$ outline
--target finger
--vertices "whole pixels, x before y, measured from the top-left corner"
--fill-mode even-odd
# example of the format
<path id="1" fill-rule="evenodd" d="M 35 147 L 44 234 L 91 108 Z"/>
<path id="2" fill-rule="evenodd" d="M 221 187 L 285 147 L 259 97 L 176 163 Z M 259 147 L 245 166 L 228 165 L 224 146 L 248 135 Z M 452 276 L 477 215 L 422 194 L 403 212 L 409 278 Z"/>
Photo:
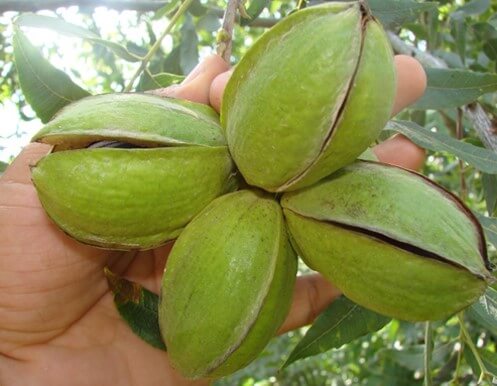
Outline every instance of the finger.
<path id="1" fill-rule="evenodd" d="M 397 86 L 396 95 L 392 112 L 392 116 L 396 115 L 399 112 L 419 99 L 424 93 L 426 88 L 427 82 L 425 71 L 419 62 L 415 59 L 409 56 L 403 55 L 396 55 L 394 60 L 397 76 Z"/>
<path id="2" fill-rule="evenodd" d="M 31 182 L 31 173 L 30 166 L 35 165 L 37 161 L 50 152 L 51 146 L 46 144 L 36 143 L 31 143 L 25 147 L 19 155 L 15 159 L 0 178 L 0 183 L 14 182 L 15 183 L 27 184 Z"/>
<path id="3" fill-rule="evenodd" d="M 217 75 L 214 79 L 211 85 L 209 99 L 210 97 L 210 103 L 213 108 L 219 112 L 220 112 L 221 106 L 222 96 L 227 83 L 232 74 L 232 70 L 230 70 Z"/>
<path id="4" fill-rule="evenodd" d="M 420 98 L 423 94 L 426 88 L 427 80 L 424 70 L 418 61 L 409 56 L 401 55 L 395 56 L 395 62 L 397 74 L 397 90 L 392 115 L 396 114 Z M 418 170 L 423 166 L 425 159 L 425 150 L 416 145 L 403 135 L 397 134 L 372 149 L 380 161 L 409 169 Z"/>
<path id="5" fill-rule="evenodd" d="M 386 163 L 414 170 L 420 170 L 424 164 L 426 153 L 425 155 L 425 150 L 416 145 L 403 135 L 397 134 L 373 148 L 373 151 L 380 161 Z"/>
<path id="6" fill-rule="evenodd" d="M 229 69 L 229 65 L 218 55 L 211 55 L 198 64 L 196 68 L 188 75 L 180 85 L 171 86 L 166 88 L 151 91 L 151 93 L 164 97 L 171 97 L 190 100 L 194 102 L 208 104 L 209 100 L 210 86 L 216 76 Z"/>
<path id="7" fill-rule="evenodd" d="M 285 321 L 278 331 L 279 334 L 310 324 L 333 300 L 340 296 L 341 292 L 319 274 L 310 274 L 304 276 L 298 277 L 294 290 L 293 300 L 290 311 Z"/>

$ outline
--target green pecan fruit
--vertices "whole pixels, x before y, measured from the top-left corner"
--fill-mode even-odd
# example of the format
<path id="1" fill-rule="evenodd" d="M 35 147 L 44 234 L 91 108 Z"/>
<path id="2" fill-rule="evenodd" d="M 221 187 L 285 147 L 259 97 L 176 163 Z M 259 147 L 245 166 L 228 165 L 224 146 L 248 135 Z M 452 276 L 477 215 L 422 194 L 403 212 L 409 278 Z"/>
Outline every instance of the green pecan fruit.
<path id="1" fill-rule="evenodd" d="M 214 378 L 232 373 L 254 360 L 277 331 L 288 311 L 291 301 L 297 266 L 296 256 L 288 239 L 281 208 L 277 202 L 260 192 L 242 190 L 216 199 L 188 224 L 176 242 L 168 259 L 163 279 L 159 309 L 159 323 L 168 351 L 168 356 L 174 366 L 185 376 L 191 378 L 209 377 Z"/>
<path id="2" fill-rule="evenodd" d="M 386 123 L 391 113 L 395 91 L 395 75 L 392 51 L 387 38 L 379 23 L 359 3 L 330 3 L 325 5 L 306 8 L 287 17 L 259 39 L 237 65 L 225 91 L 222 104 L 221 120 L 233 159 L 248 183 L 274 192 L 294 190 L 311 184 L 352 162 L 372 143 Z"/>
<path id="3" fill-rule="evenodd" d="M 49 216 L 68 234 L 81 242 L 112 249 L 146 249 L 155 247 L 178 236 L 183 227 L 213 199 L 233 189 L 233 166 L 215 113 L 205 106 L 183 101 L 171 100 L 143 94 L 110 94 L 85 98 L 66 107 L 35 136 L 32 140 L 54 145 L 54 151 L 42 159 L 32 169 L 32 178 L 42 204 Z M 101 141 L 112 147 L 95 147 L 90 144 Z"/>
<path id="4" fill-rule="evenodd" d="M 369 161 L 359 161 L 320 181 L 312 187 L 285 194 L 281 201 L 292 239 L 299 254 L 310 267 L 320 272 L 342 290 L 347 297 L 361 305 L 394 318 L 413 321 L 442 319 L 475 302 L 492 280 L 485 242 L 480 224 L 459 199 L 421 175 L 404 169 Z"/>

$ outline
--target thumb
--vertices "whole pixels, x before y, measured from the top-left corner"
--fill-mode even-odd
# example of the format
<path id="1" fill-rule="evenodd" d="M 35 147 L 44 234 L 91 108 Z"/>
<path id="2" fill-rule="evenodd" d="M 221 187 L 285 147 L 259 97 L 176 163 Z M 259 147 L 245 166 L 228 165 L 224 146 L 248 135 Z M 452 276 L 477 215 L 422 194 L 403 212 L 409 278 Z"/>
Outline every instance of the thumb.
<path id="1" fill-rule="evenodd" d="M 22 151 L 15 159 L 0 178 L 0 184 L 9 183 L 31 184 L 31 175 L 30 166 L 33 166 L 39 159 L 48 154 L 51 149 L 50 145 L 38 143 L 31 143 L 22 150 Z"/>

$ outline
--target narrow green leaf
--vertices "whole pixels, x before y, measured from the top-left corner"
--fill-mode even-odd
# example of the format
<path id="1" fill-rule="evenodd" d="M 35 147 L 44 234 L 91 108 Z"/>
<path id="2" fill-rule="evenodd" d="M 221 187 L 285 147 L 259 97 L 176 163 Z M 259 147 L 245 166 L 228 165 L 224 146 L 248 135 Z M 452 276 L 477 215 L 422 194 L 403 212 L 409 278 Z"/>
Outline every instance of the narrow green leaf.
<path id="1" fill-rule="evenodd" d="M 440 30 L 442 23 L 439 19 L 439 15 L 438 8 L 434 10 L 430 10 L 426 13 L 428 32 L 428 37 L 427 41 L 431 46 L 436 47 L 440 46 L 443 34 L 440 34 Z"/>
<path id="2" fill-rule="evenodd" d="M 490 6 L 490 0 L 474 0 L 467 3 L 460 7 L 455 11 L 458 13 L 462 13 L 468 16 L 474 15 L 478 15 L 485 12 Z"/>
<path id="3" fill-rule="evenodd" d="M 243 26 L 250 25 L 260 14 L 269 4 L 269 0 L 251 0 L 248 7 L 246 9 L 246 13 L 251 17 L 249 18 L 241 18 L 240 23 Z"/>
<path id="4" fill-rule="evenodd" d="M 478 40 L 485 41 L 491 39 L 497 39 L 497 30 L 494 26 L 487 22 L 478 22 L 471 25 L 473 32 Z"/>
<path id="5" fill-rule="evenodd" d="M 158 310 L 159 296 L 142 287 L 138 284 L 117 276 L 106 267 L 104 271 L 110 288 L 114 295 L 114 302 L 119 313 L 123 319 L 137 336 L 154 347 L 162 350 L 166 350 L 160 331 L 158 320 Z"/>
<path id="6" fill-rule="evenodd" d="M 216 31 L 220 28 L 221 24 L 218 16 L 212 12 L 208 12 L 203 16 L 199 18 L 196 24 L 196 29 L 199 30 L 203 30 L 211 33 Z"/>
<path id="7" fill-rule="evenodd" d="M 186 14 L 184 22 L 181 29 L 181 34 L 182 38 L 180 46 L 180 65 L 182 70 L 185 75 L 192 71 L 194 67 L 198 64 L 199 59 L 198 46 L 198 38 L 192 18 L 189 14 Z"/>
<path id="8" fill-rule="evenodd" d="M 488 287 L 486 291 L 480 298 L 478 301 L 468 308 L 466 309 L 465 314 L 474 321 L 497 337 L 497 292 L 493 287 Z"/>
<path id="9" fill-rule="evenodd" d="M 497 74 L 474 72 L 468 70 L 427 68 L 426 71 L 428 79 L 428 83 L 426 91 L 422 98 L 416 103 L 412 107 L 416 109 L 433 109 L 433 110 L 458 107 L 472 102 L 482 95 L 488 93 L 497 91 Z"/>
<path id="10" fill-rule="evenodd" d="M 161 65 L 161 70 L 156 72 L 164 72 L 176 74 L 184 74 L 180 65 L 180 46 L 175 46 L 172 50 L 162 62 Z"/>
<path id="11" fill-rule="evenodd" d="M 469 348 L 465 348 L 463 352 L 464 356 L 465 359 L 469 366 L 470 366 L 474 376 L 477 378 L 480 376 L 481 371 L 478 363 L 473 353 Z"/>
<path id="12" fill-rule="evenodd" d="M 485 233 L 486 240 L 492 244 L 497 248 L 497 218 L 484 216 L 476 212 L 472 212 L 475 214 L 479 221 L 482 226 Z"/>
<path id="13" fill-rule="evenodd" d="M 183 75 L 179 75 L 167 73 L 160 73 L 158 74 L 154 74 L 153 77 L 154 81 L 159 84 L 160 87 L 167 87 L 174 84 L 178 84 L 182 82 L 185 78 L 185 76 Z"/>
<path id="14" fill-rule="evenodd" d="M 9 165 L 9 164 L 2 161 L 0 161 L 0 175 L 6 170 Z"/>
<path id="15" fill-rule="evenodd" d="M 487 350 L 478 349 L 478 353 L 486 369 L 492 376 L 497 377 L 497 353 L 494 353 Z M 481 370 L 475 357 L 473 353 L 470 349 L 464 349 L 464 356 L 466 360 L 472 369 L 473 373 L 476 378 L 480 378 Z"/>
<path id="16" fill-rule="evenodd" d="M 496 214 L 495 212 L 497 208 L 497 175 L 488 174 L 484 173 L 482 177 L 482 181 L 487 211 L 492 216 Z"/>
<path id="17" fill-rule="evenodd" d="M 451 19 L 451 33 L 455 40 L 457 51 L 460 57 L 463 64 L 465 64 L 466 39 L 467 31 L 465 19 Z"/>
<path id="18" fill-rule="evenodd" d="M 21 15 L 15 20 L 15 24 L 21 27 L 29 27 L 49 29 L 67 36 L 85 39 L 91 42 L 99 44 L 109 49 L 114 53 L 125 60 L 133 62 L 139 61 L 143 58 L 134 54 L 129 51 L 124 47 L 114 42 L 104 40 L 94 33 L 76 25 L 67 22 L 61 19 L 32 13 L 26 13 Z"/>
<path id="19" fill-rule="evenodd" d="M 487 149 L 475 146 L 469 143 L 457 140 L 445 134 L 437 132 L 433 132 L 420 126 L 413 122 L 403 121 L 390 121 L 385 128 L 388 130 L 394 130 L 403 134 L 419 146 L 432 151 L 445 151 L 454 155 L 484 172 L 491 174 L 497 174 L 497 154 Z"/>
<path id="20" fill-rule="evenodd" d="M 283 367 L 286 367 L 297 360 L 325 352 L 333 348 L 338 348 L 347 343 L 368 333 L 379 330 L 392 319 L 364 308 L 354 303 L 342 295 L 341 297 L 336 300 L 324 311 L 320 314 L 306 334 L 293 350 Z"/>
<path id="21" fill-rule="evenodd" d="M 497 60 L 497 39 L 495 38 L 487 41 L 483 46 L 483 50 L 489 59 L 493 60 Z"/>
<path id="22" fill-rule="evenodd" d="M 74 83 L 67 74 L 52 66 L 41 54 L 37 48 L 33 46 L 19 28 L 15 28 L 13 40 L 15 62 L 22 90 L 28 102 L 39 117 L 44 123 L 51 119 L 56 112 L 69 103 L 90 95 L 87 91 L 83 89 Z"/>
<path id="23" fill-rule="evenodd" d="M 147 32 L 149 39 L 149 43 L 151 46 L 155 44 L 157 41 L 157 37 L 153 29 L 152 24 L 151 22 L 147 21 L 145 21 L 145 25 L 147 30 Z"/>
<path id="24" fill-rule="evenodd" d="M 378 18 L 385 28 L 391 29 L 392 28 L 397 28 L 408 22 L 415 20 L 420 13 L 430 10 L 436 10 L 438 4 L 435 2 L 422 2 L 422 3 L 412 0 L 369 0 L 368 3 L 373 15 Z"/>
<path id="25" fill-rule="evenodd" d="M 133 42 L 130 41 L 126 43 L 126 49 L 133 54 L 138 56 L 141 57 L 145 56 L 148 52 L 148 49 Z"/>

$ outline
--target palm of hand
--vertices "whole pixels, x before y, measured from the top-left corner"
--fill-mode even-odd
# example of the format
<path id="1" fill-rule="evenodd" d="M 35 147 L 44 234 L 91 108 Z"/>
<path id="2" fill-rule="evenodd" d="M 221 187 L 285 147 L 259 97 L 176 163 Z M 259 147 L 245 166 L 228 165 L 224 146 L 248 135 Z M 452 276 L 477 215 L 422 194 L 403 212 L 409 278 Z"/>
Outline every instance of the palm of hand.
<path id="1" fill-rule="evenodd" d="M 57 385 L 70 383 L 80 385 L 145 385 L 167 384 L 182 385 L 198 384 L 183 380 L 171 369 L 164 352 L 151 347 L 137 338 L 120 318 L 114 306 L 103 271 L 104 265 L 158 293 L 168 247 L 137 253 L 110 252 L 83 245 L 65 236 L 46 216 L 37 198 L 35 189 L 30 181 L 28 164 L 47 152 L 47 146 L 32 145 L 19 162 L 3 176 L 0 191 L 0 223 L 9 225 L 0 232 L 0 351 L 5 356 L 0 356 L 0 385 Z"/>

